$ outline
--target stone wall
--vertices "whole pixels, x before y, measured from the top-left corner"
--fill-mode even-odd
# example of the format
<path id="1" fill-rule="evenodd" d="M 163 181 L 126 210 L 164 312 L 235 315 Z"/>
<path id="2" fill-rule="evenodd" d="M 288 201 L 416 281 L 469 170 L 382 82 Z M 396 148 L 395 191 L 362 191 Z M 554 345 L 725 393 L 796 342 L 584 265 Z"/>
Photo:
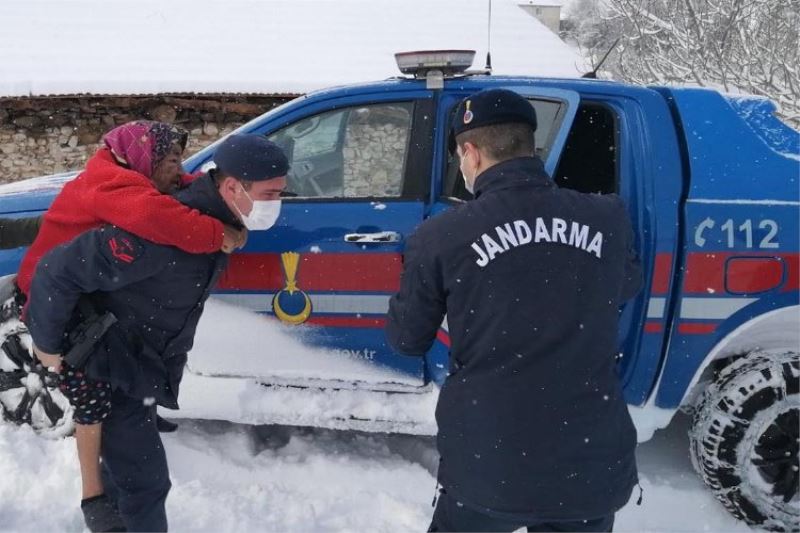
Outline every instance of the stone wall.
<path id="1" fill-rule="evenodd" d="M 144 118 L 174 123 L 188 130 L 190 134 L 186 155 L 190 155 L 206 145 L 251 119 L 288 100 L 288 97 L 246 96 L 216 96 L 161 95 L 141 97 L 64 97 L 0 98 L 0 183 L 31 177 L 81 169 L 96 149 L 103 134 L 113 127 L 135 119 Z"/>

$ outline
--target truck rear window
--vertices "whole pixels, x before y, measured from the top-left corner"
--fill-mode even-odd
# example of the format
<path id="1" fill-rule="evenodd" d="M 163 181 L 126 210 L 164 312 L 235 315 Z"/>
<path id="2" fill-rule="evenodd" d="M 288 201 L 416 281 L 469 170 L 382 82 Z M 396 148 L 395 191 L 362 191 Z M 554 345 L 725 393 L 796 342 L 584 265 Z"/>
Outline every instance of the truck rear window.
<path id="1" fill-rule="evenodd" d="M 612 109 L 602 104 L 590 102 L 582 102 L 578 109 L 553 177 L 555 182 L 561 187 L 586 192 L 606 194 L 617 192 L 619 180 L 618 163 L 619 137 L 618 122 Z M 558 101 L 544 100 L 530 100 L 537 112 L 536 153 L 542 160 L 546 160 L 561 126 L 564 104 Z M 447 171 L 442 196 L 464 200 L 472 197 L 465 189 L 456 154 L 448 154 Z"/>
<path id="2" fill-rule="evenodd" d="M 569 132 L 557 167 L 553 177 L 559 187 L 573 189 L 581 192 L 606 194 L 618 191 L 618 162 L 619 138 L 617 121 L 613 111 L 608 107 L 597 103 L 583 102 L 579 107 Z"/>

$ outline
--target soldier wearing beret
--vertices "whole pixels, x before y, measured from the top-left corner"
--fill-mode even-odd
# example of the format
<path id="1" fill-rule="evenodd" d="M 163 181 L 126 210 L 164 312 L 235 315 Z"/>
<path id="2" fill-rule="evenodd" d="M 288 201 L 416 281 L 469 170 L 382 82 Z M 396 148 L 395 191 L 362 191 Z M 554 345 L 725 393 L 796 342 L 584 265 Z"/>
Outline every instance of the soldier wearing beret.
<path id="1" fill-rule="evenodd" d="M 386 338 L 396 350 L 409 355 L 424 355 L 432 345 L 440 327 L 448 328 L 451 345 L 448 375 L 441 390 L 436 411 L 440 463 L 438 478 L 441 488 L 430 531 L 512 531 L 524 526 L 534 531 L 611 531 L 616 511 L 626 504 L 638 479 L 634 454 L 636 436 L 615 370 L 619 306 L 638 292 L 642 275 L 633 248 L 633 232 L 624 204 L 617 195 L 590 195 L 558 188 L 546 173 L 541 160 L 534 156 L 535 111 L 529 102 L 515 92 L 493 88 L 466 98 L 457 108 L 452 136 L 467 190 L 474 191 L 474 199 L 422 223 L 407 240 L 400 291 L 390 301 Z"/>
<path id="2" fill-rule="evenodd" d="M 102 425 L 103 505 L 95 503 L 86 523 L 92 531 L 167 531 L 165 501 L 171 485 L 164 449 L 156 425 L 156 405 L 177 409 L 179 385 L 205 301 L 227 263 L 228 255 L 222 251 L 194 255 L 175 247 L 156 244 L 110 224 L 84 233 L 47 253 L 38 265 L 29 293 L 28 326 L 36 349 L 51 354 L 65 354 L 70 348 L 69 334 L 77 324 L 86 323 L 87 308 L 101 317 L 112 316 L 116 321 L 92 346 L 84 367 L 67 369 L 69 377 L 85 376 L 89 381 L 109 384 L 110 409 Z M 281 208 L 280 196 L 286 185 L 287 158 L 277 146 L 259 135 L 233 135 L 219 145 L 215 157 L 218 169 L 197 179 L 173 196 L 182 203 L 237 229 L 264 230 L 274 225 Z"/>

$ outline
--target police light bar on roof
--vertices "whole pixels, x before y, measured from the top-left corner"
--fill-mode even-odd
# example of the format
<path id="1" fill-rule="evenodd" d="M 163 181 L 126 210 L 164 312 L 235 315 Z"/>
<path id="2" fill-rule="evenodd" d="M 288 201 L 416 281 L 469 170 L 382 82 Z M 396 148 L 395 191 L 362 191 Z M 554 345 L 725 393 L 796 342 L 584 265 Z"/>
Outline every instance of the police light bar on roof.
<path id="1" fill-rule="evenodd" d="M 395 57 L 399 70 L 404 74 L 411 74 L 418 78 L 426 77 L 427 72 L 437 70 L 446 76 L 463 73 L 471 66 L 475 55 L 475 50 L 434 50 L 432 51 L 416 51 L 396 53 Z"/>

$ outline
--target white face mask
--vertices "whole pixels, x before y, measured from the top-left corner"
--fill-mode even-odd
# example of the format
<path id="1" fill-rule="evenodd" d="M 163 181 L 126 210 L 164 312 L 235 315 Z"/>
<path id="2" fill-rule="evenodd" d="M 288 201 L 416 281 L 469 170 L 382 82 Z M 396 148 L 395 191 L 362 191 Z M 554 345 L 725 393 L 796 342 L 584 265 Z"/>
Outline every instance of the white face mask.
<path id="1" fill-rule="evenodd" d="M 253 204 L 250 214 L 246 215 L 234 204 L 246 228 L 253 231 L 262 230 L 266 230 L 272 227 L 277 220 L 280 213 L 281 205 L 281 200 L 277 200 L 257 201 L 252 199 L 242 185 L 243 191 Z"/>
<path id="2" fill-rule="evenodd" d="M 469 193 L 474 195 L 474 182 L 472 183 L 469 182 L 464 174 L 462 172 L 462 176 L 464 180 L 465 186 L 466 189 Z"/>
<path id="3" fill-rule="evenodd" d="M 467 173 L 464 168 L 465 158 L 463 152 L 460 158 L 460 168 L 465 185 L 466 190 L 471 194 L 474 194 L 474 179 L 471 184 L 467 177 Z"/>

